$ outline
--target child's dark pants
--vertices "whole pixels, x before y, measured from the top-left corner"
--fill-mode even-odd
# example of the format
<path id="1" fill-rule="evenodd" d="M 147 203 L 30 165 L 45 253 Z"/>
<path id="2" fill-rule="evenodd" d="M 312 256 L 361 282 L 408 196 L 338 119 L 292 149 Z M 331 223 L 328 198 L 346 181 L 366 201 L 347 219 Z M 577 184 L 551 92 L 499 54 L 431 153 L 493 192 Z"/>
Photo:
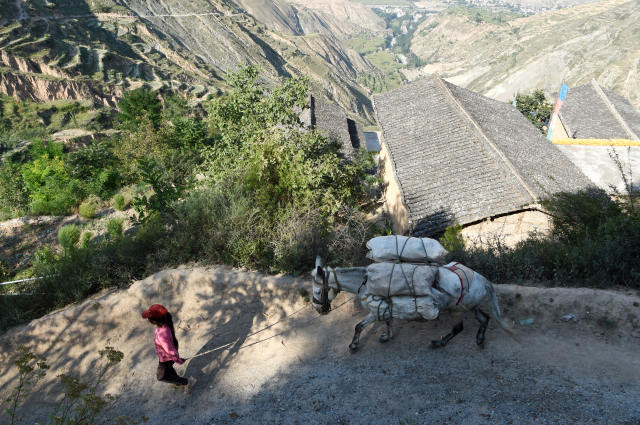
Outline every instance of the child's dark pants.
<path id="1" fill-rule="evenodd" d="M 188 383 L 188 379 L 184 378 L 178 376 L 177 373 L 173 367 L 174 361 L 167 361 L 165 362 L 159 362 L 157 370 L 157 379 L 160 381 L 174 384 L 179 385 L 185 385 Z"/>

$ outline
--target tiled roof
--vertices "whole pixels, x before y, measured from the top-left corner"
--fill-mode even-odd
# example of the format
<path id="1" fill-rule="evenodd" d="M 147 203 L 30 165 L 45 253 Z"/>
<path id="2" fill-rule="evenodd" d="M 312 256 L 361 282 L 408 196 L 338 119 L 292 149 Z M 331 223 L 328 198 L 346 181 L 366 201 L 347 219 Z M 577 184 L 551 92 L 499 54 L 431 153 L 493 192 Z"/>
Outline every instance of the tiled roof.
<path id="1" fill-rule="evenodd" d="M 566 98 L 559 112 L 560 117 L 569 137 L 583 139 L 636 139 L 640 131 L 640 115 L 626 99 L 608 90 L 602 90 L 593 80 L 591 83 L 576 87 L 570 88 Z"/>
<path id="2" fill-rule="evenodd" d="M 364 135 L 360 124 L 348 118 L 345 112 L 340 106 L 318 98 L 317 96 L 310 95 L 310 108 L 305 110 L 301 115 L 301 121 L 308 126 L 322 130 L 330 138 L 337 140 L 341 147 L 342 154 L 347 158 L 353 158 L 355 152 L 360 146 L 364 146 Z"/>
<path id="3" fill-rule="evenodd" d="M 390 152 L 393 169 L 400 186 L 413 234 L 426 235 L 438 233 L 455 221 L 463 225 L 485 218 L 518 210 L 534 203 L 547 193 L 587 186 L 590 182 L 574 165 L 514 108 L 501 102 L 490 99 L 448 83 L 435 75 L 391 91 L 376 95 L 374 101 L 378 121 L 382 129 L 382 137 Z"/>
<path id="4" fill-rule="evenodd" d="M 587 186 L 589 182 L 586 177 L 573 163 L 542 135 L 540 131 L 530 123 L 528 119 L 510 104 L 490 99 L 479 94 L 446 82 L 452 93 L 483 131 L 510 163 L 536 199 L 545 198 L 550 194 L 562 191 L 571 191 Z"/>
<path id="5" fill-rule="evenodd" d="M 613 105 L 621 117 L 630 129 L 636 136 L 640 136 L 640 112 L 625 98 L 609 90 L 603 89 L 606 96 Z"/>

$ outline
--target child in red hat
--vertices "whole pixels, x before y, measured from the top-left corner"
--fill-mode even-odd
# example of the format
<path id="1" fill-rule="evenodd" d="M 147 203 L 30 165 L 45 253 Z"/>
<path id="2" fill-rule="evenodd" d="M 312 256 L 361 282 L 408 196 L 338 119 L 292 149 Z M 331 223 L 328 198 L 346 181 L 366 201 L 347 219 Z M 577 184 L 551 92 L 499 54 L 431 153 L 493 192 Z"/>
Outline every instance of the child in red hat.
<path id="1" fill-rule="evenodd" d="M 180 364 L 184 364 L 185 360 L 178 356 L 178 342 L 175 336 L 175 331 L 171 315 L 165 307 L 159 304 L 154 304 L 147 310 L 142 313 L 142 317 L 148 320 L 156 326 L 154 339 L 156 352 L 159 358 L 159 363 L 157 371 L 157 380 L 170 383 L 177 385 L 187 385 L 189 381 L 185 378 L 179 377 L 173 367 L 174 362 Z"/>

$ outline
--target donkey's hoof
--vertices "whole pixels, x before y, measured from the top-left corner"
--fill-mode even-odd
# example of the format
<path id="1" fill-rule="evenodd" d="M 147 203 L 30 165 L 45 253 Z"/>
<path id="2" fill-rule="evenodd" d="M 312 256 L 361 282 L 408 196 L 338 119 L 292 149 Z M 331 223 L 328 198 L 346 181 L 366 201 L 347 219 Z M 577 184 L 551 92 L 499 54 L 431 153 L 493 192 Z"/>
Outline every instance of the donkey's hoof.
<path id="1" fill-rule="evenodd" d="M 442 340 L 432 340 L 431 343 L 431 347 L 434 348 L 440 348 L 445 346 L 447 344 Z"/>
<path id="2" fill-rule="evenodd" d="M 385 343 L 387 342 L 392 338 L 387 334 L 381 334 L 379 338 L 379 342 L 381 343 Z"/>
<path id="3" fill-rule="evenodd" d="M 355 353 L 357 351 L 358 347 L 358 345 L 353 343 L 349 345 L 349 349 L 351 353 Z"/>
<path id="4" fill-rule="evenodd" d="M 485 340 L 484 338 L 477 338 L 476 343 L 479 348 L 484 348 L 484 344 Z"/>

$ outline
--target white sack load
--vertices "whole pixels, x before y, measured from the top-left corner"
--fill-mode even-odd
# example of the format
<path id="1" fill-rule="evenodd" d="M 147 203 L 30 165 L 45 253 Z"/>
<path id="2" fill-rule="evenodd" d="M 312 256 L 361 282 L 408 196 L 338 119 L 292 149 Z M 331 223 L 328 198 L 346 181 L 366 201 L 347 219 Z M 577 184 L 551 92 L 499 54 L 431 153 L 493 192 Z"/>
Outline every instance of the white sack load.
<path id="1" fill-rule="evenodd" d="M 395 235 L 389 236 L 381 236 L 370 239 L 367 243 L 367 247 L 369 250 L 367 257 L 377 262 L 393 261 L 400 262 L 412 262 L 416 263 L 437 262 L 443 260 L 444 256 L 448 253 L 440 243 L 436 240 L 428 238 L 420 238 Z"/>
<path id="2" fill-rule="evenodd" d="M 425 296 L 431 294 L 431 288 L 438 273 L 438 266 L 406 264 L 408 263 L 373 263 L 367 267 L 367 292 L 372 295 L 377 295 L 385 297 L 402 295 L 409 296 Z"/>
<path id="3" fill-rule="evenodd" d="M 366 302 L 370 311 L 376 315 L 378 320 L 389 320 L 391 314 L 396 318 L 406 320 L 413 320 L 421 318 L 428 320 L 433 320 L 438 317 L 439 311 L 434 299 L 430 296 L 415 297 L 407 296 L 398 296 L 390 298 L 392 305 L 390 310 L 388 303 L 385 298 L 373 295 L 369 295 Z"/>

